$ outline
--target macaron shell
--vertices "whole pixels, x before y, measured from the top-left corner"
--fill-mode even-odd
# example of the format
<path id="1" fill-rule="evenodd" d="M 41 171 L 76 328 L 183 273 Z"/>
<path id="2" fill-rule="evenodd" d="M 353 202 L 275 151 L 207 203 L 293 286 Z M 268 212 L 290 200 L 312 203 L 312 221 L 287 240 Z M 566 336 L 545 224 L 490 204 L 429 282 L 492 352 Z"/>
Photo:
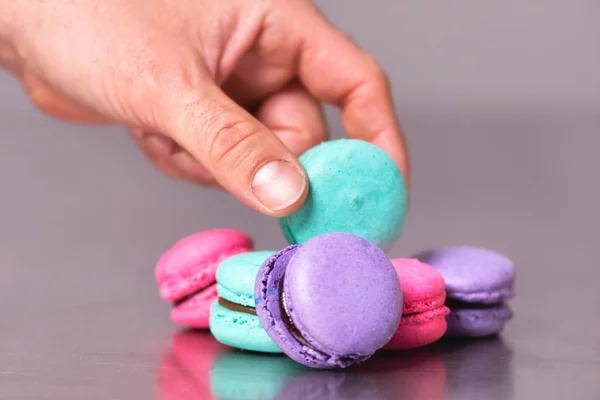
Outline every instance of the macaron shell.
<path id="1" fill-rule="evenodd" d="M 260 267 L 264 261 L 275 253 L 274 251 L 251 251 L 230 257 L 222 262 L 219 266 L 216 273 L 217 289 L 219 296 L 227 300 L 240 305 L 250 307 L 255 307 L 254 296 L 254 288 L 257 274 Z"/>
<path id="2" fill-rule="evenodd" d="M 399 278 L 403 296 L 403 315 L 417 313 L 438 308 L 444 305 L 446 295 L 444 278 L 439 271 L 429 265 L 422 262 L 414 258 L 397 258 L 391 260 L 397 273 Z"/>
<path id="3" fill-rule="evenodd" d="M 385 250 L 389 250 L 402 233 L 407 211 L 407 192 L 403 177 L 393 160 L 383 151 L 365 141 L 342 139 L 324 142 L 301 155 L 299 159 L 307 174 L 309 182 L 309 190 L 308 197 L 299 210 L 293 214 L 280 220 L 282 232 L 290 244 L 301 244 L 318 235 L 334 232 L 345 232 L 355 234 L 368 240 Z"/>
<path id="4" fill-rule="evenodd" d="M 446 317 L 449 312 L 449 308 L 442 306 L 435 309 L 415 314 L 407 315 L 403 316 L 397 331 L 392 338 L 383 348 L 386 350 L 403 350 L 412 349 L 425 346 L 435 342 L 444 336 L 447 329 Z"/>
<path id="5" fill-rule="evenodd" d="M 211 332 L 218 341 L 231 347 L 253 351 L 272 353 L 281 353 L 280 349 L 267 334 L 260 322 L 258 317 L 250 314 L 229 310 L 214 302 L 211 307 L 210 316 L 210 328 Z"/>
<path id="6" fill-rule="evenodd" d="M 447 247 L 428 251 L 416 256 L 419 260 L 437 269 L 444 277 L 446 286 L 447 298 L 468 302 L 490 304 L 508 300 L 514 297 L 515 293 L 514 289 L 515 271 L 513 263 L 506 256 L 494 251 L 477 247 L 460 246 L 456 247 Z"/>
<path id="7" fill-rule="evenodd" d="M 507 304 L 502 303 L 495 306 L 478 309 L 474 308 L 460 309 L 452 309 L 450 313 L 447 317 L 448 327 L 446 334 L 449 337 L 482 337 L 494 335 L 500 333 L 504 328 L 506 324 L 513 316 L 513 312 Z"/>
<path id="8" fill-rule="evenodd" d="M 179 325 L 189 327 L 201 329 L 206 329 L 209 327 L 210 307 L 213 302 L 217 299 L 217 294 L 216 285 L 213 285 L 190 299 L 178 305 L 171 310 L 171 318 L 173 322 Z"/>
<path id="9" fill-rule="evenodd" d="M 194 234 L 180 240 L 163 255 L 158 261 L 155 272 L 156 278 L 160 286 L 160 295 L 166 302 L 173 302 L 215 281 L 215 275 L 218 265 L 225 259 L 233 255 L 253 250 L 253 243 L 249 236 L 243 232 L 231 229 L 217 229 Z"/>

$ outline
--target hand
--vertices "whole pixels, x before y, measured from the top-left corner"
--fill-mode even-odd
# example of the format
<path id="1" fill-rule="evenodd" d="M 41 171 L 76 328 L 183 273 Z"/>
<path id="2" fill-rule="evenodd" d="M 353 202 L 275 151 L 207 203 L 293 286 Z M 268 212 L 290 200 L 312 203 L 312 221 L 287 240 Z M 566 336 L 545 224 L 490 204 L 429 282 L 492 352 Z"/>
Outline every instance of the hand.
<path id="1" fill-rule="evenodd" d="M 386 75 L 373 59 L 327 22 L 312 3 L 306 0 L 128 0 L 67 0 L 24 2 L 0 1 L 6 21 L 0 15 L 0 61 L 21 79 L 33 102 L 43 110 L 57 117 L 78 122 L 119 122 L 131 128 L 131 136 L 156 166 L 170 176 L 223 187 L 247 205 L 268 215 L 283 216 L 294 212 L 305 199 L 307 191 L 306 175 L 295 157 L 328 138 L 320 105 L 321 101 L 339 105 L 344 127 L 349 137 L 366 140 L 382 148 L 397 162 L 407 181 L 409 167 L 405 144 L 395 113 Z"/>

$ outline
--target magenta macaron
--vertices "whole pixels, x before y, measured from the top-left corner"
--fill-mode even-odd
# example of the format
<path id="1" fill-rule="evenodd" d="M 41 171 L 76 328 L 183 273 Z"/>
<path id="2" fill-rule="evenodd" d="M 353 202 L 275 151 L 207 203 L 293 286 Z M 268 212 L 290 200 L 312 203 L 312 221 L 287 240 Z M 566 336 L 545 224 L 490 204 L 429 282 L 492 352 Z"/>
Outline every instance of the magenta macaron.
<path id="1" fill-rule="evenodd" d="M 217 298 L 216 281 L 216 271 L 219 264 L 224 260 L 234 255 L 253 250 L 253 241 L 246 233 L 232 229 L 215 229 L 194 234 L 180 240 L 167 251 L 159 260 L 156 266 L 155 275 L 160 287 L 160 295 L 165 301 L 174 304 L 171 314 L 172 321 L 180 325 L 202 329 L 208 329 L 211 303 Z"/>
<path id="2" fill-rule="evenodd" d="M 392 338 L 399 325 L 402 311 L 402 294 L 398 276 L 390 260 L 382 250 L 368 241 L 350 233 L 329 233 L 314 237 L 300 245 L 291 245 L 268 258 L 259 269 L 255 287 L 256 312 L 263 327 L 271 338 L 283 352 L 296 361 L 313 368 L 345 368 L 365 361 Z"/>
<path id="3" fill-rule="evenodd" d="M 413 258 L 398 258 L 391 260 L 395 268 L 399 278 L 403 295 L 403 305 L 402 318 L 398 329 L 391 340 L 386 345 L 383 349 L 394 350 L 402 350 L 420 347 L 430 344 L 438 340 L 443 336 L 447 329 L 446 317 L 450 310 L 444 305 L 446 297 L 445 282 L 442 274 L 432 267 Z"/>

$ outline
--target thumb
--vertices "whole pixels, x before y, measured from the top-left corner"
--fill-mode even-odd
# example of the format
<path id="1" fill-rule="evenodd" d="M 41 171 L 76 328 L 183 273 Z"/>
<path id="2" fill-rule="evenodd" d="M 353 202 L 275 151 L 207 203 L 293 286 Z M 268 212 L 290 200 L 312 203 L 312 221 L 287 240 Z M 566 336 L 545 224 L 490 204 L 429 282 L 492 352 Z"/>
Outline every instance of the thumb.
<path id="1" fill-rule="evenodd" d="M 225 94 L 211 79 L 203 79 L 204 83 L 185 96 L 176 96 L 162 115 L 166 119 L 163 130 L 202 164 L 206 167 L 221 186 L 247 205 L 265 214 L 278 217 L 288 215 L 298 209 L 307 196 L 308 182 L 302 166 L 288 148 L 267 128 Z"/>

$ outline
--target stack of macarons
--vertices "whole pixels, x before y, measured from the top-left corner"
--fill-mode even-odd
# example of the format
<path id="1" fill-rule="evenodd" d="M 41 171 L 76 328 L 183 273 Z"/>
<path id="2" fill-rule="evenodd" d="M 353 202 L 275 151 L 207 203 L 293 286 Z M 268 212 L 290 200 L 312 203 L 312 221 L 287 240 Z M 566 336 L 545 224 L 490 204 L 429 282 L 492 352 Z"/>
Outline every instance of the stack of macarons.
<path id="1" fill-rule="evenodd" d="M 209 327 L 210 306 L 217 296 L 216 275 L 217 267 L 226 259 L 234 255 L 251 251 L 254 247 L 252 239 L 246 233 L 232 229 L 216 229 L 191 235 L 180 240 L 165 253 L 159 260 L 155 269 L 155 275 L 160 287 L 160 295 L 165 301 L 173 304 L 171 315 L 172 320 L 178 324 L 195 328 L 205 329 Z"/>
<path id="2" fill-rule="evenodd" d="M 398 239 L 403 229 L 407 208 L 407 192 L 402 175 L 392 160 L 384 152 L 365 142 L 354 140 L 338 140 L 323 143 L 299 157 L 308 175 L 310 187 L 307 199 L 297 212 L 280 220 L 280 226 L 289 246 L 279 251 L 255 251 L 252 239 L 245 233 L 230 228 L 204 232 L 179 240 L 159 261 L 155 271 L 163 300 L 175 304 L 170 317 L 176 324 L 203 329 L 209 328 L 218 341 L 229 346 L 257 352 L 284 353 L 295 361 L 313 368 L 344 368 L 367 361 L 377 350 L 406 350 L 431 344 L 445 335 L 481 336 L 498 332 L 512 314 L 504 303 L 514 295 L 511 263 L 490 255 L 495 253 L 480 249 L 481 254 L 471 251 L 446 252 L 441 250 L 428 252 L 414 258 L 390 259 L 386 253 Z M 496 316 L 496 326 L 492 322 L 485 328 L 475 329 L 465 321 L 474 321 L 477 317 L 468 317 L 476 311 Z M 491 268 L 499 281 L 484 278 Z M 477 295 L 473 287 L 488 295 Z"/>
<path id="3" fill-rule="evenodd" d="M 427 251 L 417 256 L 422 261 L 432 266 L 442 274 L 445 280 L 447 295 L 446 305 L 450 308 L 447 335 L 458 337 L 479 337 L 492 335 L 500 333 L 504 328 L 506 323 L 513 317 L 513 312 L 506 302 L 515 296 L 515 272 L 514 265 L 506 256 L 491 250 L 465 246 L 443 248 Z"/>

